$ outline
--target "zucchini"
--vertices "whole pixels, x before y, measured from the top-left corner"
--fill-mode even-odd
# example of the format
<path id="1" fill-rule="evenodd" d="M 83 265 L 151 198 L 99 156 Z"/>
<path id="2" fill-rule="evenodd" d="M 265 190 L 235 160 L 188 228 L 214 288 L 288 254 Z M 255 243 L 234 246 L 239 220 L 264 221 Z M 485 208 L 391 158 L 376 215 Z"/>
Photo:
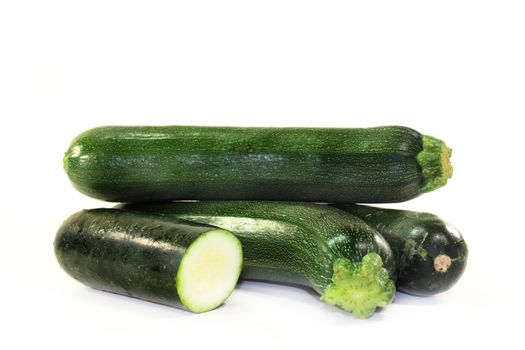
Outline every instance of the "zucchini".
<path id="1" fill-rule="evenodd" d="M 336 305 L 360 318 L 369 317 L 377 307 L 384 306 L 391 302 L 395 293 L 394 279 L 396 274 L 392 252 L 388 245 L 380 235 L 359 219 L 331 207 L 312 203 L 289 202 L 223 201 L 206 201 L 202 202 L 185 202 L 128 204 L 119 206 L 132 211 L 155 213 L 173 219 L 211 225 L 233 232 L 242 242 L 244 260 L 241 278 L 301 285 L 311 287 L 321 295 L 322 300 L 330 304 Z"/>
<path id="2" fill-rule="evenodd" d="M 173 220 L 167 221 L 152 214 L 140 213 L 132 213 L 117 209 L 94 209 L 81 211 L 68 218 L 59 229 L 54 244 L 55 254 L 62 268 L 75 279 L 94 288 L 189 310 L 195 312 L 203 312 L 216 308 L 224 302 L 234 289 L 242 268 L 242 249 L 239 241 L 231 232 L 204 225 L 177 222 Z"/>
<path id="3" fill-rule="evenodd" d="M 369 128 L 259 128 L 180 126 L 107 126 L 88 130 L 74 139 L 64 157 L 64 168 L 75 188 L 86 195 L 107 201 L 122 202 L 156 201 L 178 199 L 282 200 L 355 203 L 360 202 L 373 203 L 405 201 L 444 185 L 453 172 L 449 160 L 451 152 L 444 142 L 406 127 L 392 126 Z"/>
<path id="4" fill-rule="evenodd" d="M 379 232 L 386 239 L 393 251 L 398 271 L 397 289 L 408 294 L 423 296 L 432 295 L 448 290 L 459 280 L 465 269 L 468 256 L 468 249 L 465 241 L 459 231 L 435 215 L 430 213 L 388 209 L 359 205 L 337 205 L 336 207 L 360 218 Z"/>

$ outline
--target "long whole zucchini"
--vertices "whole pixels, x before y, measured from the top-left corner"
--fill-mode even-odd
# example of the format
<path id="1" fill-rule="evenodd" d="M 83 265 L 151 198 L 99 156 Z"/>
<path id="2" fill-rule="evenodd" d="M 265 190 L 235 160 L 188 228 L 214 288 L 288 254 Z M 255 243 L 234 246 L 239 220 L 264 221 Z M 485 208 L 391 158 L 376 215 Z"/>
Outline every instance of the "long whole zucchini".
<path id="1" fill-rule="evenodd" d="M 389 244 L 394 254 L 398 271 L 397 289 L 409 294 L 424 296 L 436 294 L 448 290 L 459 280 L 465 269 L 468 256 L 468 249 L 465 241 L 459 231 L 435 215 L 430 213 L 407 211 L 381 208 L 359 205 L 336 205 L 336 207 L 360 218 L 381 234 Z"/>
<path id="2" fill-rule="evenodd" d="M 156 215 L 145 213 L 133 213 L 117 209 L 95 209 L 81 211 L 68 218 L 59 229 L 54 244 L 56 257 L 63 269 L 74 278 L 85 284 L 94 288 L 189 310 L 195 312 L 204 312 L 215 308 L 226 300 L 236 285 L 242 266 L 242 250 L 240 242 L 232 233 L 225 230 L 200 224 L 164 220 Z"/>
<path id="3" fill-rule="evenodd" d="M 394 126 L 366 128 L 254 128 L 186 126 L 107 126 L 88 130 L 74 139 L 64 157 L 65 170 L 75 188 L 86 195 L 107 201 L 126 202 L 192 199 L 282 200 L 363 203 L 401 202 L 445 185 L 452 172 L 449 159 L 451 152 L 444 142 L 406 127 Z"/>
<path id="4" fill-rule="evenodd" d="M 381 236 L 358 218 L 331 207 L 312 203 L 284 202 L 228 201 L 150 203 L 119 205 L 127 210 L 152 213 L 176 220 L 181 220 L 214 226 L 233 232 L 240 240 L 243 247 L 244 265 L 241 278 L 298 284 L 310 287 L 317 291 L 325 302 L 338 306 L 360 318 L 369 317 L 378 306 L 385 306 L 393 299 L 395 291 L 394 281 L 396 272 L 392 253 L 388 245 Z"/>

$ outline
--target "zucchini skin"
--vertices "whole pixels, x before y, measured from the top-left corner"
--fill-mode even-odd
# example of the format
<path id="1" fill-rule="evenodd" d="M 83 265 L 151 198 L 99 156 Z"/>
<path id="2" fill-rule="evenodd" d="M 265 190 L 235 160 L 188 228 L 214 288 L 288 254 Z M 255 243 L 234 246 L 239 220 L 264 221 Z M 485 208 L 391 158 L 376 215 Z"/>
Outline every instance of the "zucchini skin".
<path id="1" fill-rule="evenodd" d="M 445 184 L 428 186 L 434 179 L 432 174 L 425 175 L 429 167 L 422 168 L 426 161 L 441 164 L 439 159 L 440 146 L 427 157 L 422 157 L 425 137 L 413 129 L 399 126 L 368 128 L 254 128 L 187 126 L 108 126 L 91 129 L 81 134 L 72 143 L 64 157 L 64 167 L 74 187 L 81 192 L 94 198 L 115 202 L 136 202 L 184 199 L 213 200 L 217 199 L 238 200 L 277 200 L 333 202 L 365 202 L 372 203 L 405 201 Z"/>
<path id="2" fill-rule="evenodd" d="M 332 280 L 334 262 L 339 256 L 357 262 L 370 252 L 376 253 L 382 258 L 383 266 L 395 281 L 396 271 L 392 252 L 383 237 L 358 218 L 331 207 L 312 203 L 249 201 L 202 201 L 197 202 L 145 203 L 122 204 L 117 206 L 130 211 L 148 212 L 178 220 L 187 221 L 214 226 L 233 232 L 239 239 L 243 247 L 243 270 L 240 278 L 274 282 L 296 284 L 311 287 L 321 295 Z"/>
<path id="3" fill-rule="evenodd" d="M 139 214 L 117 209 L 93 209 L 78 212 L 69 217 L 58 230 L 54 244 L 55 255 L 62 268 L 72 277 L 86 285 L 101 290 L 146 300 L 179 308 L 187 309 L 181 301 L 176 288 L 176 276 L 180 262 L 188 246 L 203 233 L 215 229 L 202 225 L 163 220 L 157 216 L 143 213 Z"/>
<path id="4" fill-rule="evenodd" d="M 397 290 L 413 295 L 424 296 L 433 295 L 450 289 L 461 277 L 466 267 L 468 256 L 468 247 L 461 234 L 454 228 L 435 215 L 430 213 L 389 209 L 360 205 L 336 205 L 336 207 L 360 218 L 380 233 L 390 245 L 394 254 L 398 271 Z"/>

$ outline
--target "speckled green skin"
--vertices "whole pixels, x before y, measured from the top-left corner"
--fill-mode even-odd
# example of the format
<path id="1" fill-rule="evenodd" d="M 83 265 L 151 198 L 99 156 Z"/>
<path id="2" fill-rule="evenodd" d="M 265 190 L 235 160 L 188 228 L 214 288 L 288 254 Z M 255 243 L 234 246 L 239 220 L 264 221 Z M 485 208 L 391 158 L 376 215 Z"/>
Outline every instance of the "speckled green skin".
<path id="1" fill-rule="evenodd" d="M 408 200 L 437 186 L 428 186 L 417 157 L 423 149 L 422 135 L 408 127 L 394 126 L 370 128 L 255 128 L 176 126 L 108 126 L 87 130 L 74 140 L 65 155 L 64 167 L 75 188 L 86 195 L 107 201 L 124 202 L 156 201 L 178 199 L 288 200 L 363 203 L 398 202 Z M 440 155 L 433 157 L 422 157 L 425 161 L 429 159 L 440 167 Z"/>
<path id="2" fill-rule="evenodd" d="M 75 279 L 89 286 L 98 289 L 180 308 L 188 309 L 182 304 L 177 291 L 175 280 L 180 261 L 189 245 L 202 234 L 213 229 L 208 226 L 191 223 L 179 223 L 174 220 L 164 220 L 153 214 L 141 213 L 132 213 L 117 209 L 93 209 L 76 212 L 64 222 L 58 231 L 54 244 L 55 254 L 62 268 Z"/>
<path id="3" fill-rule="evenodd" d="M 346 211 L 360 218 L 372 227 L 379 231 L 389 244 L 393 251 L 396 259 L 396 265 L 398 270 L 397 289 L 408 294 L 424 296 L 436 294 L 448 290 L 458 281 L 465 269 L 468 256 L 468 248 L 461 234 L 454 228 L 435 215 L 428 213 L 388 209 L 358 205 L 337 205 L 337 207 Z M 438 272 L 434 267 L 434 259 L 440 254 L 447 254 L 452 260 L 452 264 L 446 272 Z"/>
<path id="4" fill-rule="evenodd" d="M 242 242 L 244 263 L 241 278 L 298 284 L 313 287 L 320 295 L 331 282 L 334 262 L 339 257 L 345 258 L 358 262 L 368 253 L 375 252 L 381 257 L 384 267 L 395 281 L 396 274 L 393 256 L 389 246 L 381 236 L 359 219 L 332 207 L 311 203 L 248 201 L 204 201 L 202 202 L 182 202 L 120 205 L 128 210 L 145 211 L 163 214 L 171 218 L 212 225 L 233 232 Z"/>

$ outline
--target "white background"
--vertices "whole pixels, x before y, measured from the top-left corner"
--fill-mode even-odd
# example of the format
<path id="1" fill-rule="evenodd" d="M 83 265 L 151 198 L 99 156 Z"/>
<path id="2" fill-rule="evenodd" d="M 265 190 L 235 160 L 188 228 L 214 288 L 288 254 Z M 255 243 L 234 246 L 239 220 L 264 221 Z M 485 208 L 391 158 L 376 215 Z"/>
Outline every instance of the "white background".
<path id="1" fill-rule="evenodd" d="M 271 1 L 4 1 L 0 2 L 0 124 L 2 245 L 0 254 L 2 335 L 0 345 L 3 349 L 31 346 L 74 349 L 115 347 L 152 349 L 165 348 L 317 348 L 338 349 L 375 348 L 467 348 L 523 344 L 521 321 L 512 318 L 523 317 L 523 236 L 523 128 L 517 124 L 525 115 L 525 13 L 523 1 Z M 62 156 L 74 136 L 87 128 L 109 124 L 170 124 L 349 127 L 400 124 L 443 139 L 453 148 L 454 176 L 446 187 L 395 207 L 435 212 L 460 228 L 470 247 L 469 265 L 461 281 L 450 291 L 427 299 L 398 294 L 395 303 L 364 322 L 317 300 L 315 296 L 303 290 L 260 283 L 241 283 L 224 306 L 212 312 L 196 315 L 171 308 L 91 290 L 68 277 L 56 264 L 52 247 L 55 231 L 65 218 L 79 209 L 109 205 L 76 193 L 62 170 Z"/>

